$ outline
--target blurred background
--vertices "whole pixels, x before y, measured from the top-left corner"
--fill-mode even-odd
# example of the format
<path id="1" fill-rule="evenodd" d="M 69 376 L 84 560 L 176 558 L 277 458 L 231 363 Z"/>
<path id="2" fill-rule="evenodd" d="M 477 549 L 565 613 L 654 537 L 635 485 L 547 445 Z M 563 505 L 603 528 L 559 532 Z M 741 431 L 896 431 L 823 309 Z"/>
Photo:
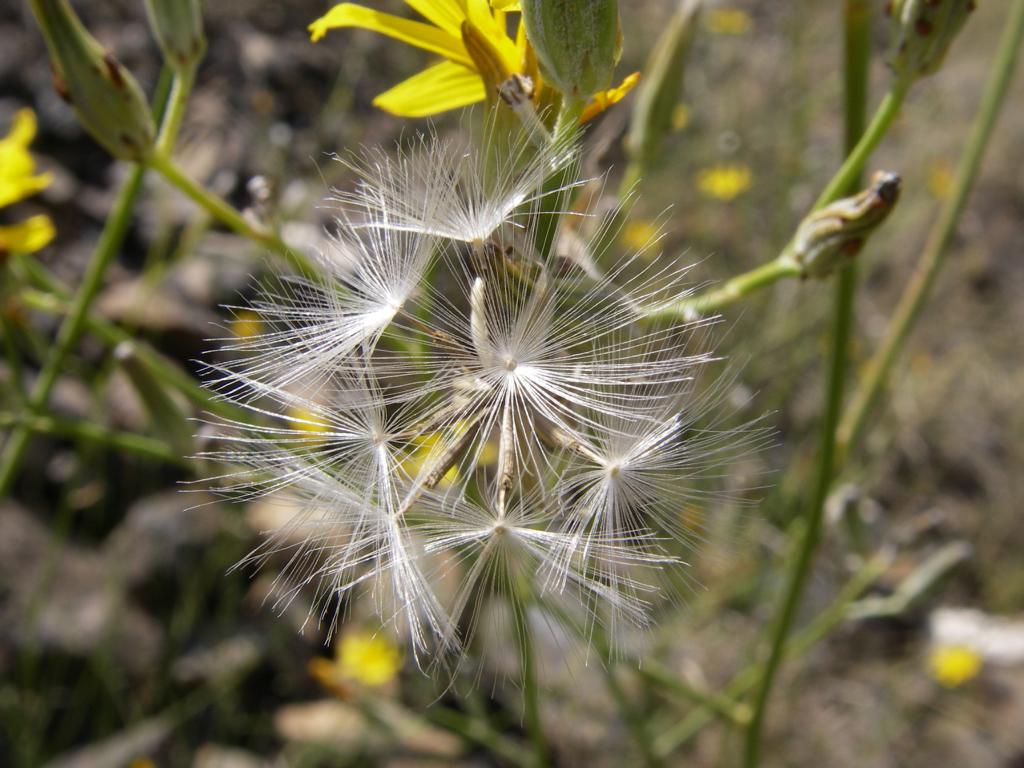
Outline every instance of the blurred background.
<path id="1" fill-rule="evenodd" d="M 332 642 L 307 619 L 302 598 L 283 611 L 265 599 L 279 562 L 257 572 L 229 570 L 282 518 L 273 505 L 223 506 L 181 492 L 195 472 L 185 464 L 140 458 L 91 441 L 35 435 L 14 490 L 0 502 L 0 766 L 111 766 L 515 765 L 514 744 L 521 739 L 518 691 L 504 680 L 515 649 L 489 644 L 479 685 L 447 689 L 374 644 L 357 614 Z M 793 766 L 1024 766 L 1024 301 L 1024 78 L 1016 79 L 936 290 L 865 441 L 829 502 L 829 524 L 800 621 L 810 627 L 871 552 L 892 554 L 850 615 L 791 657 L 776 692 L 767 727 L 766 763 Z M 641 243 L 664 226 L 663 249 L 695 263 L 694 283 L 720 280 L 773 258 L 841 160 L 841 24 L 836 3 L 707 2 L 666 159 L 644 182 L 622 238 Z M 339 31 L 312 45 L 305 29 L 330 3 L 206 2 L 208 48 L 178 146 L 181 165 L 231 201 L 285 222 L 286 239 L 316 247 L 332 215 L 322 198 L 349 180 L 331 153 L 391 142 L 428 122 L 399 120 L 369 106 L 374 95 L 423 67 L 427 55 L 368 32 Z M 631 652 L 709 692 L 719 690 L 750 663 L 782 585 L 785 535 L 808 493 L 813 469 L 831 288 L 794 279 L 727 310 L 717 349 L 735 364 L 738 420 L 766 413 L 779 436 L 773 448 L 736 470 L 735 485 L 764 484 L 757 507 L 713 506 L 703 510 L 704 541 L 689 572 L 693 588 Z M 252 245 L 219 229 L 155 177 L 148 179 L 128 235 L 96 310 L 193 372 L 230 304 L 248 295 L 268 261 Z M 903 201 L 864 253 L 854 355 L 861 361 L 873 350 L 950 185 L 1009 2 L 981 2 L 940 73 L 921 82 L 871 164 L 903 175 Z M 33 154 L 55 181 L 18 212 L 46 212 L 56 224 L 56 241 L 36 256 L 67 286 L 77 285 L 125 170 L 85 135 L 54 91 L 43 43 L 25 4 L 3 4 L 0 16 L 0 132 L 22 106 L 34 108 L 40 124 Z M 621 767 L 637 756 L 596 662 L 560 658 L 560 643 L 544 645 L 544 720 L 558 765 Z M 140 434 L 157 430 L 127 375 L 101 340 L 86 334 L 50 398 L 53 415 Z M 694 703 L 625 673 L 624 692 L 662 740 L 669 765 L 730 765 L 736 739 L 727 717 L 693 727 Z M 90 28 L 152 93 L 162 61 L 139 2 L 81 0 L 74 5 Z M 622 0 L 624 51 L 620 74 L 640 69 L 673 4 Z M 590 171 L 617 178 L 625 162 L 620 142 L 631 112 L 628 100 L 605 113 L 588 131 Z M 23 308 L 5 273 L 2 320 L 25 329 L 25 357 L 32 370 L 58 320 Z M 872 105 L 887 86 L 884 28 L 878 23 Z M 0 362 L 0 409 L 13 411 L 9 366 Z M 441 132 L 459 124 L 453 115 L 436 121 Z M 397 1 L 374 5 L 403 14 Z"/>

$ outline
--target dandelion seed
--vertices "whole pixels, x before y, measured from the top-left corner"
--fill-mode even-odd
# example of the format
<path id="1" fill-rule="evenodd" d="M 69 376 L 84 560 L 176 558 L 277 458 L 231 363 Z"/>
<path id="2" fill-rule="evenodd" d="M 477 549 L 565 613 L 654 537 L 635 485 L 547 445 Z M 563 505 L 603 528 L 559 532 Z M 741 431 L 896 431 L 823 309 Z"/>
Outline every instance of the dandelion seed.
<path id="1" fill-rule="evenodd" d="M 723 426 L 716 397 L 698 398 L 694 384 L 713 357 L 696 347 L 705 321 L 671 329 L 643 323 L 646 310 L 680 299 L 685 271 L 675 260 L 658 260 L 646 246 L 628 258 L 611 261 L 596 249 L 615 238 L 575 227 L 571 259 L 562 245 L 538 254 L 534 236 L 546 178 L 557 168 L 575 185 L 575 150 L 568 145 L 545 149 L 514 142 L 492 164 L 427 134 L 396 160 L 377 152 L 351 163 L 361 182 L 342 195 L 337 243 L 323 258 L 323 278 L 279 280 L 263 288 L 248 308 L 259 316 L 260 333 L 233 335 L 210 365 L 210 386 L 247 412 L 242 419 L 210 421 L 220 438 L 205 456 L 229 467 L 211 482 L 226 497 L 243 500 L 287 494 L 298 510 L 284 528 L 273 532 L 241 565 L 279 564 L 274 605 L 280 609 L 302 592 L 313 601 L 312 618 L 335 630 L 344 605 L 369 600 L 379 618 L 408 637 L 417 664 L 437 667 L 459 658 L 493 603 L 510 603 L 521 617 L 527 600 L 590 631 L 600 624 L 613 640 L 620 626 L 647 626 L 653 604 L 664 592 L 659 573 L 680 565 L 679 552 L 696 534 L 683 521 L 712 492 L 702 486 L 725 462 L 757 446 L 759 432 Z M 577 224 L 592 214 L 577 210 Z"/>
<path id="2" fill-rule="evenodd" d="M 373 229 L 405 231 L 467 243 L 484 242 L 505 225 L 526 227 L 542 197 L 584 184 L 583 180 L 575 180 L 558 190 L 544 190 L 544 182 L 555 173 L 570 168 L 578 159 L 572 136 L 538 148 L 527 134 L 505 141 L 505 149 L 494 158 L 461 141 L 443 141 L 430 134 L 421 134 L 394 160 L 378 150 L 360 158 L 341 158 L 357 176 L 358 185 L 354 192 L 339 192 L 334 199 L 355 217 L 362 215 L 364 220 L 358 226 Z M 492 136 L 496 128 L 490 124 L 486 135 Z"/>

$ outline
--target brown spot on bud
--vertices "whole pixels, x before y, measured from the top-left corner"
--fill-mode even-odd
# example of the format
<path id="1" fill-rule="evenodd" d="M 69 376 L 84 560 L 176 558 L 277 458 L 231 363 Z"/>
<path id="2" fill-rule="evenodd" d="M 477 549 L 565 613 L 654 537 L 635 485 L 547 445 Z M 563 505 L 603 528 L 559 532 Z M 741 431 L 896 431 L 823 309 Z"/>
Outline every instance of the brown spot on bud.
<path id="1" fill-rule="evenodd" d="M 915 23 L 914 28 L 918 35 L 925 36 L 930 36 L 934 30 L 934 27 L 932 23 L 926 19 L 920 18 Z"/>
<path id="2" fill-rule="evenodd" d="M 55 70 L 51 70 L 52 74 L 52 84 L 55 91 L 58 95 L 66 104 L 71 105 L 72 101 L 71 95 L 66 83 L 61 75 Z"/>
<path id="3" fill-rule="evenodd" d="M 110 52 L 105 52 L 103 58 L 104 64 L 106 65 L 110 79 L 117 88 L 124 88 L 126 83 L 121 70 L 121 66 Z"/>

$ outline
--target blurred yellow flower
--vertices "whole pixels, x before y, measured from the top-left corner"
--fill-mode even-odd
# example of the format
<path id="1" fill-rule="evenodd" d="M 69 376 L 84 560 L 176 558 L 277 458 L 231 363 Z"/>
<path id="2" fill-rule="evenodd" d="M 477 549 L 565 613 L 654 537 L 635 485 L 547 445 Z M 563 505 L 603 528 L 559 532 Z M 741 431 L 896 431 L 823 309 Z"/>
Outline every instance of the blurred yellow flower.
<path id="1" fill-rule="evenodd" d="M 682 131 L 689 123 L 691 118 L 690 110 L 685 104 L 679 103 L 674 107 L 671 118 L 672 131 Z"/>
<path id="2" fill-rule="evenodd" d="M 932 164 L 928 171 L 927 182 L 927 187 L 932 196 L 938 200 L 942 201 L 947 199 L 951 192 L 954 180 L 954 175 L 948 164 L 941 162 L 937 162 Z"/>
<path id="3" fill-rule="evenodd" d="M 430 23 L 407 19 L 352 3 L 340 3 L 309 25 L 311 39 L 316 43 L 331 29 L 350 27 L 367 29 L 441 56 L 445 60 L 433 65 L 377 96 L 372 104 L 394 115 L 406 117 L 424 117 L 476 103 L 485 99 L 488 82 L 503 82 L 513 74 L 527 75 L 533 80 L 535 96 L 542 84 L 521 23 L 514 38 L 507 32 L 506 11 L 518 11 L 518 3 L 509 1 L 490 3 L 486 0 L 405 0 L 406 4 Z M 596 94 L 588 108 L 590 117 L 620 100 L 636 83 L 637 75 L 628 77 L 617 87 Z"/>
<path id="4" fill-rule="evenodd" d="M 697 184 L 700 191 L 707 197 L 724 201 L 730 201 L 751 187 L 752 181 L 752 173 L 748 166 L 738 164 L 733 165 L 717 165 L 701 170 L 697 176 Z"/>
<path id="5" fill-rule="evenodd" d="M 977 676 L 981 669 L 983 661 L 979 653 L 974 649 L 964 646 L 949 645 L 934 648 L 929 657 L 929 669 L 933 678 L 944 686 L 952 688 L 959 686 Z"/>
<path id="6" fill-rule="evenodd" d="M 7 206 L 39 192 L 53 180 L 50 173 L 36 174 L 35 161 L 27 149 L 37 131 L 36 116 L 29 108 L 17 111 L 8 135 L 0 139 L 0 207 Z M 39 250 L 49 243 L 56 234 L 51 220 L 46 215 L 37 215 L 17 224 L 0 227 L 0 253 L 13 252 L 29 253 Z"/>
<path id="7" fill-rule="evenodd" d="M 709 9 L 705 16 L 705 23 L 709 31 L 714 34 L 727 35 L 745 35 L 753 28 L 753 19 L 746 11 L 734 8 Z"/>
<path id="8" fill-rule="evenodd" d="M 308 409 L 298 406 L 293 406 L 288 409 L 289 428 L 308 433 L 307 439 L 312 443 L 322 442 L 327 439 L 326 433 L 331 426 L 317 415 Z"/>
<path id="9" fill-rule="evenodd" d="M 262 322 L 258 313 L 252 310 L 241 310 L 236 313 L 234 320 L 231 325 L 231 329 L 237 338 L 251 338 L 260 335 L 263 331 L 263 327 Z"/>
<path id="10" fill-rule="evenodd" d="M 311 659 L 308 666 L 309 672 L 319 683 L 343 696 L 349 692 L 347 685 L 354 683 L 369 687 L 377 687 L 389 683 L 396 677 L 402 666 L 402 655 L 396 647 L 383 637 L 360 630 L 346 632 L 335 644 L 334 659 L 318 657 Z"/>
<path id="11" fill-rule="evenodd" d="M 625 246 L 633 250 L 638 251 L 646 247 L 659 234 L 659 229 L 657 225 L 654 221 L 647 219 L 632 219 L 625 226 L 622 233 L 622 241 Z"/>
<path id="12" fill-rule="evenodd" d="M 441 440 L 442 435 L 439 431 L 415 437 L 412 441 L 417 447 L 402 463 L 402 468 L 412 476 L 417 476 L 439 452 L 447 447 Z M 497 450 L 493 443 L 488 441 L 481 447 L 476 463 L 481 466 L 489 466 L 495 462 L 497 455 Z M 441 487 L 450 486 L 458 477 L 458 464 L 447 470 L 439 483 Z M 469 426 L 465 421 L 455 425 L 455 437 L 461 436 Z"/>

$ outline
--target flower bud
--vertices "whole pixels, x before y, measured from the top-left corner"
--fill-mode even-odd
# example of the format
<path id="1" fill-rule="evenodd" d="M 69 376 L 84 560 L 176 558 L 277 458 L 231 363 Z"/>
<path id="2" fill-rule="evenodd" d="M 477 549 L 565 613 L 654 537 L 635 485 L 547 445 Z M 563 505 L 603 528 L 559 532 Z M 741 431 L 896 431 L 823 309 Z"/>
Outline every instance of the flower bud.
<path id="1" fill-rule="evenodd" d="M 521 4 L 523 21 L 530 42 L 536 53 L 544 79 L 570 99 L 584 100 L 594 93 L 608 88 L 621 51 L 621 44 L 617 0 L 523 0 Z"/>
<path id="2" fill-rule="evenodd" d="M 44 36 L 51 58 L 55 86 L 62 97 L 70 103 L 83 127 L 115 157 L 135 161 L 143 160 L 153 145 L 154 127 L 148 106 L 140 88 L 129 72 L 89 34 L 66 0 L 31 0 L 30 5 Z"/>
<path id="3" fill-rule="evenodd" d="M 677 10 L 657 42 L 644 70 L 644 77 L 638 89 L 631 125 L 626 144 L 630 157 L 645 167 L 654 161 L 663 140 L 672 130 L 674 109 L 677 105 L 682 86 L 685 61 L 692 43 L 701 0 L 680 0 Z"/>
<path id="4" fill-rule="evenodd" d="M 873 174 L 871 187 L 853 196 L 841 199 L 807 216 L 799 226 L 794 239 L 793 258 L 799 265 L 804 277 L 826 278 L 860 251 L 867 238 L 886 219 L 898 200 L 901 180 L 896 173 L 880 171 Z"/>
<path id="5" fill-rule="evenodd" d="M 976 6 L 975 0 L 892 0 L 886 7 L 891 20 L 891 49 L 889 62 L 899 79 L 909 82 L 938 70 L 950 45 L 965 23 L 970 13 Z"/>
<path id="6" fill-rule="evenodd" d="M 204 52 L 206 43 L 203 31 L 201 10 L 199 0 L 146 0 L 145 4 L 151 29 L 162 50 L 169 65 L 179 72 L 188 70 L 195 66 Z"/>

